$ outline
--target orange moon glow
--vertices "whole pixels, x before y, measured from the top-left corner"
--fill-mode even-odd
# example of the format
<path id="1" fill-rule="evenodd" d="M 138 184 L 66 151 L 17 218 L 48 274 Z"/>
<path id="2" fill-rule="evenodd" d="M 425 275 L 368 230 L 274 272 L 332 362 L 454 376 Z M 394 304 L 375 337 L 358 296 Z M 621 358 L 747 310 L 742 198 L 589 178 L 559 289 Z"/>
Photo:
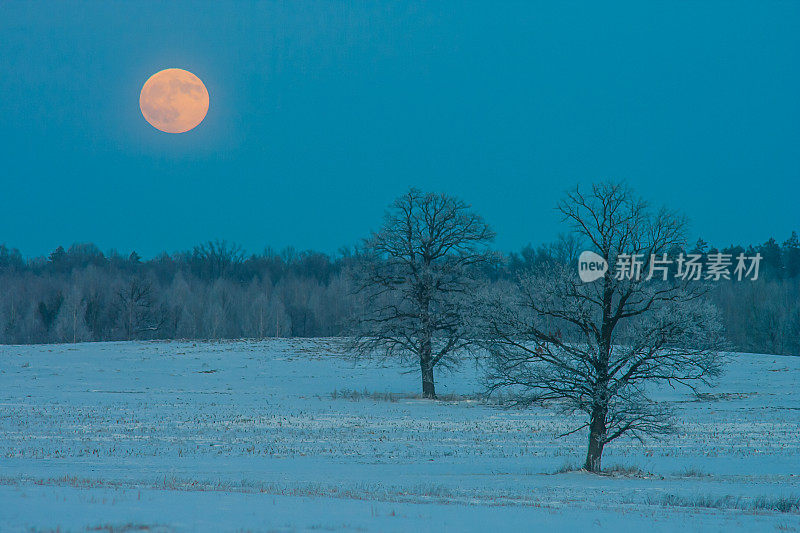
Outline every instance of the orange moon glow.
<path id="1" fill-rule="evenodd" d="M 206 116 L 209 106 L 209 94 L 203 82 L 192 73 L 182 69 L 170 68 L 156 73 L 147 80 L 141 90 L 139 103 L 141 111 L 145 119 L 153 126 L 162 131 L 170 133 L 181 133 L 191 130 L 201 123 Z"/>

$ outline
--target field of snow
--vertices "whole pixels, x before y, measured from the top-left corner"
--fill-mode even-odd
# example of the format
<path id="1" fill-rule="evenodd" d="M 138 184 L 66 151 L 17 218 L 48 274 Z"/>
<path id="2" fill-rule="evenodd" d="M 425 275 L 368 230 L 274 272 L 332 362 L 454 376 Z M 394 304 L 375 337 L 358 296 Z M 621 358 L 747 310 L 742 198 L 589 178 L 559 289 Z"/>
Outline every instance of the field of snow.
<path id="1" fill-rule="evenodd" d="M 568 469 L 584 459 L 586 436 L 582 433 L 556 439 L 576 422 L 547 409 L 505 410 L 476 399 L 481 387 L 473 364 L 466 364 L 455 374 L 437 374 L 437 392 L 448 400 L 433 402 L 417 399 L 419 375 L 387 361 L 353 361 L 341 356 L 335 340 L 277 340 L 209 343 L 177 342 L 111 343 L 0 347 L 0 531 L 288 531 L 321 530 L 398 531 L 575 530 L 658 531 L 800 531 L 800 357 L 735 354 L 718 386 L 699 395 L 683 390 L 663 390 L 657 394 L 679 405 L 678 432 L 657 442 L 615 441 L 605 450 L 604 467 L 620 466 L 615 474 L 599 476 Z"/>

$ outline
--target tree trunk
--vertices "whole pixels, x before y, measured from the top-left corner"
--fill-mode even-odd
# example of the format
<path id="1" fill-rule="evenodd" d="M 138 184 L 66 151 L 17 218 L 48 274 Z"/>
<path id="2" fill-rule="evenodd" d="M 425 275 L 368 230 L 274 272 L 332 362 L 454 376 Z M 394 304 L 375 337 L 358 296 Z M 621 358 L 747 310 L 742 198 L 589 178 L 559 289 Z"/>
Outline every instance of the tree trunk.
<path id="1" fill-rule="evenodd" d="M 423 398 L 436 399 L 435 387 L 433 370 L 433 366 L 430 361 L 430 357 L 426 360 L 421 358 L 420 361 L 422 380 Z"/>
<path id="2" fill-rule="evenodd" d="M 594 402 L 590 418 L 588 451 L 584 467 L 587 471 L 596 473 L 601 471 L 602 454 L 607 431 L 606 422 L 609 395 L 608 394 L 609 367 L 612 345 L 612 334 L 614 326 L 612 306 L 613 300 L 613 289 L 609 274 L 604 277 L 604 287 L 602 311 L 602 322 L 599 341 L 599 353 L 594 364 L 597 374 L 597 381 L 594 385 Z"/>
<path id="3" fill-rule="evenodd" d="M 420 365 L 422 380 L 423 398 L 436 399 L 434 380 L 432 354 L 432 342 L 430 336 L 426 335 L 420 347 Z"/>
<path id="4" fill-rule="evenodd" d="M 597 473 L 601 471 L 601 464 L 603 448 L 605 443 L 606 430 L 605 419 L 605 412 L 601 409 L 595 408 L 591 416 L 588 449 L 586 460 L 584 467 L 587 471 Z"/>
<path id="5" fill-rule="evenodd" d="M 422 305 L 423 310 L 422 327 L 422 340 L 420 348 L 420 363 L 422 379 L 423 397 L 430 399 L 436 399 L 433 370 L 432 349 L 432 336 L 431 320 L 429 312 L 430 303 L 428 299 Z"/>

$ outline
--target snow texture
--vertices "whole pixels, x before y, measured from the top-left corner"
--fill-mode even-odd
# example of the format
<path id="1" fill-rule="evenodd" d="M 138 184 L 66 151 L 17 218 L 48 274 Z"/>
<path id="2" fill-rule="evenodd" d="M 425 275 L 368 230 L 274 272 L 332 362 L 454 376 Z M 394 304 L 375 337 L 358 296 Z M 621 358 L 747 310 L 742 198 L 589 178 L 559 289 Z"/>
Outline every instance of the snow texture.
<path id="1" fill-rule="evenodd" d="M 479 400 L 480 374 L 469 361 L 456 372 L 437 374 L 438 402 L 419 399 L 419 376 L 390 361 L 354 361 L 341 356 L 336 339 L 221 342 L 146 342 L 0 347 L 0 531 L 289 531 L 322 530 L 397 531 L 575 530 L 654 531 L 800 531 L 800 358 L 734 353 L 718 386 L 697 395 L 687 390 L 660 389 L 653 394 L 678 405 L 678 432 L 661 440 L 644 443 L 620 438 L 605 449 L 603 465 L 614 473 L 600 476 L 568 469 L 583 462 L 586 444 L 585 432 L 556 438 L 583 422 L 546 408 L 507 410 Z"/>

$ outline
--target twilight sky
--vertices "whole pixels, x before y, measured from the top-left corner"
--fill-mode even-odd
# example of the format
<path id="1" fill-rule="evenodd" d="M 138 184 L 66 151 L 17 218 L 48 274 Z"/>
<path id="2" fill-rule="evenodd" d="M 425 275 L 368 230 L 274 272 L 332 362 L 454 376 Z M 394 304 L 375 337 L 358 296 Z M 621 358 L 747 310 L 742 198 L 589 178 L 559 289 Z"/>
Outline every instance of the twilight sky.
<path id="1" fill-rule="evenodd" d="M 331 252 L 355 242 L 379 224 L 384 207 L 409 186 L 458 195 L 474 206 L 497 230 L 497 247 L 508 250 L 549 241 L 564 229 L 553 208 L 563 191 L 575 184 L 610 178 L 625 179 L 647 198 L 684 211 L 692 220 L 692 234 L 718 244 L 761 242 L 771 235 L 783 241 L 800 223 L 800 2 L 632 2 L 597 8 L 594 3 L 430 2 L 288 2 L 281 3 L 79 2 L 1 2 L 0 17 L 0 240 L 30 256 L 44 254 L 57 246 L 86 241 L 147 257 L 217 238 L 233 239 L 252 252 L 289 245 Z M 137 99 L 147 77 L 169 66 L 189 70 L 202 79 L 210 94 L 210 108 L 204 123 L 186 134 L 163 134 L 143 120 Z"/>

